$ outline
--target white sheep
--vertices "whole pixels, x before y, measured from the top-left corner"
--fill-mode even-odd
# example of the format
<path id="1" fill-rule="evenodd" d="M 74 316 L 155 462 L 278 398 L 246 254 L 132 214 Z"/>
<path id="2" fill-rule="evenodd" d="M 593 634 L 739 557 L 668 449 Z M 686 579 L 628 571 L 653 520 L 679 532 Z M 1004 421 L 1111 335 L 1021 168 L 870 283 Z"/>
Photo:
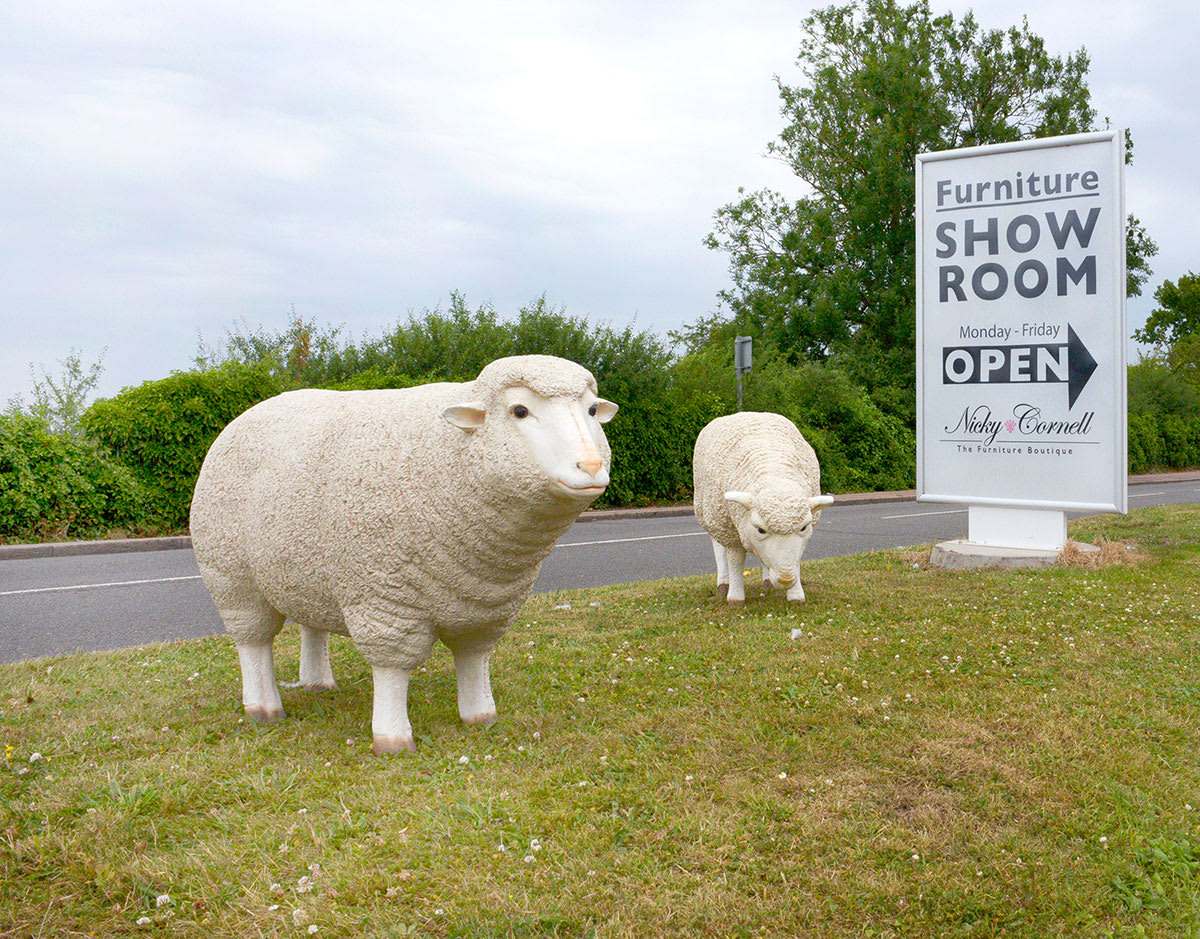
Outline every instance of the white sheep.
<path id="1" fill-rule="evenodd" d="M 820 471 L 815 452 L 792 422 L 776 413 L 742 412 L 713 420 L 701 430 L 695 445 L 693 460 L 695 516 L 711 537 L 718 574 L 718 590 L 733 606 L 745 603 L 743 568 L 747 552 L 754 554 L 763 564 L 765 584 L 786 588 L 788 601 L 803 601 L 805 596 L 799 577 L 799 562 L 823 507 L 833 502 L 833 496 L 820 495 Z"/>
<path id="2" fill-rule="evenodd" d="M 460 716 L 467 724 L 490 724 L 497 717 L 489 677 L 489 653 L 517 615 L 548 553 L 581 512 L 603 492 L 609 481 L 610 450 L 601 426 L 615 415 L 617 405 L 599 398 L 592 374 L 575 363 L 549 356 L 520 356 L 493 361 L 472 382 L 431 384 L 402 390 L 289 392 L 258 404 L 230 423 L 209 449 L 196 485 L 191 512 L 192 543 L 204 580 L 237 647 L 241 667 L 245 713 L 262 722 L 284 717 L 275 677 L 272 640 L 287 617 L 301 626 L 300 684 L 308 688 L 336 688 L 329 662 L 328 633 L 348 634 L 374 670 L 373 745 L 377 753 L 416 749 L 406 707 L 409 680 L 439 638 L 454 654 Z"/>

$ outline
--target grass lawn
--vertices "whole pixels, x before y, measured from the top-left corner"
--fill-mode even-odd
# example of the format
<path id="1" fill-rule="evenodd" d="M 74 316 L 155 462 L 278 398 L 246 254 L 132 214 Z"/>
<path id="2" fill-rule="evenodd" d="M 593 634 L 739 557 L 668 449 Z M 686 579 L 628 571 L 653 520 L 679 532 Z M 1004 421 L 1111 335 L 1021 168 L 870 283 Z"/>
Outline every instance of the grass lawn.
<path id="1" fill-rule="evenodd" d="M 883 552 L 804 565 L 807 602 L 796 607 L 752 589 L 741 611 L 717 602 L 712 576 L 534 597 L 492 659 L 499 722 L 485 731 L 458 723 L 451 656 L 442 648 L 412 683 L 409 706 L 420 752 L 386 759 L 370 754 L 370 672 L 347 640 L 332 643 L 339 692 L 283 691 L 287 720 L 265 728 L 242 722 L 236 653 L 225 638 L 0 666 L 0 936 L 467 936 L 1200 937 L 1200 506 L 1169 506 L 1073 523 L 1072 537 L 1136 543 L 1124 565 L 1001 572 L 927 571 L 916 552 Z M 295 678 L 299 641 L 290 627 L 277 644 L 281 677 Z"/>

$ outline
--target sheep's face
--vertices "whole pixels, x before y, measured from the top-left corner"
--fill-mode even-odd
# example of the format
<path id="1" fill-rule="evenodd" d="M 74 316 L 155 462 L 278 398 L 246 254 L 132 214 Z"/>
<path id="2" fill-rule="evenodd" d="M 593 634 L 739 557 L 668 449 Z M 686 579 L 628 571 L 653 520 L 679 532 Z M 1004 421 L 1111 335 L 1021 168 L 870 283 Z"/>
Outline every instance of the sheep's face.
<path id="1" fill-rule="evenodd" d="M 799 578 L 798 565 L 811 537 L 822 508 L 833 500 L 828 496 L 806 497 L 792 494 L 764 493 L 757 497 L 747 492 L 734 491 L 725 493 L 726 501 L 746 511 L 734 511 L 734 520 L 743 544 L 768 569 L 771 582 L 778 587 L 788 588 Z"/>
<path id="2" fill-rule="evenodd" d="M 472 402 L 447 409 L 444 415 L 450 422 L 468 431 L 480 433 L 481 442 L 510 454 L 517 449 L 525 457 L 517 462 L 528 469 L 536 467 L 537 473 L 526 473 L 522 484 L 548 490 L 557 497 L 588 503 L 598 497 L 609 484 L 610 451 L 601 425 L 611 419 L 617 411 L 616 405 L 598 397 L 589 388 L 578 394 L 544 396 L 524 386 L 503 388 L 491 403 Z"/>

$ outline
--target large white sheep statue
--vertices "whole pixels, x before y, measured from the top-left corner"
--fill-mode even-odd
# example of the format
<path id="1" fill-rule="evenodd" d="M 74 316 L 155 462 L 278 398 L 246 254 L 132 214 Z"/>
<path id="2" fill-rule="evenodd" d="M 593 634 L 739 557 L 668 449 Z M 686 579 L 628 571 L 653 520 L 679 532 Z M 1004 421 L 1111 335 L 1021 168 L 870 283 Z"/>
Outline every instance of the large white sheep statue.
<path id="1" fill-rule="evenodd" d="M 301 626 L 300 685 L 308 689 L 335 688 L 328 648 L 329 633 L 348 634 L 373 669 L 373 733 L 375 753 L 390 753 L 416 749 L 406 706 L 409 681 L 439 638 L 454 654 L 459 714 L 467 724 L 489 724 L 497 718 L 489 674 L 489 655 L 526 600 L 543 560 L 581 512 L 603 492 L 609 482 L 610 450 L 601 425 L 612 418 L 618 406 L 600 398 L 591 372 L 563 358 L 535 355 L 497 359 L 467 383 L 437 383 L 400 390 L 354 391 L 301 390 L 282 394 L 250 408 L 226 427 L 211 446 L 200 472 L 191 508 L 191 534 L 202 576 L 238 649 L 246 716 L 267 723 L 284 717 L 274 669 L 273 640 L 287 618 Z"/>
<path id="2" fill-rule="evenodd" d="M 748 552 L 756 556 L 763 565 L 764 583 L 786 589 L 788 601 L 804 601 L 805 595 L 800 581 L 799 563 L 823 507 L 833 502 L 833 496 L 820 494 L 820 471 L 815 453 L 792 421 L 776 413 L 741 412 L 712 420 L 699 433 L 693 455 L 694 509 L 697 519 L 711 537 L 718 574 L 718 590 L 732 606 L 745 603 L 743 566 Z"/>

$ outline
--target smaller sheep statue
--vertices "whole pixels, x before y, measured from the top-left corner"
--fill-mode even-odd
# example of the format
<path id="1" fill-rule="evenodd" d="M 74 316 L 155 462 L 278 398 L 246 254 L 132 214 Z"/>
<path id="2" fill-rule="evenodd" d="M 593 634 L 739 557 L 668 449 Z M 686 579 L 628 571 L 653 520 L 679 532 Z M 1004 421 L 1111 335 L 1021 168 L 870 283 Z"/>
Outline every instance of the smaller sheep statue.
<path id="1" fill-rule="evenodd" d="M 453 653 L 460 718 L 468 724 L 491 724 L 496 718 L 488 656 L 524 604 L 544 559 L 578 516 L 609 483 L 610 449 L 601 426 L 615 415 L 618 406 L 597 396 L 596 381 L 588 370 L 565 359 L 536 355 L 496 359 L 471 382 L 429 384 L 402 390 L 352 391 L 299 390 L 268 399 L 243 413 L 222 431 L 205 457 L 192 501 L 191 532 L 201 574 L 236 646 L 242 671 L 244 713 L 255 721 L 278 721 L 284 714 L 274 668 L 273 639 L 288 618 L 301 626 L 300 684 L 307 689 L 335 688 L 328 650 L 329 633 L 348 634 L 372 667 L 374 692 L 372 726 L 376 754 L 415 750 L 407 708 L 408 681 L 440 639 Z"/>
<path id="2" fill-rule="evenodd" d="M 743 568 L 748 551 L 763 563 L 764 583 L 786 589 L 788 601 L 800 602 L 806 598 L 799 577 L 799 562 L 823 507 L 834 501 L 832 496 L 820 494 L 820 471 L 815 453 L 792 421 L 776 413 L 741 412 L 715 419 L 700 431 L 694 449 L 694 512 L 701 525 L 711 536 L 718 574 L 718 592 L 736 607 L 745 603 Z"/>

